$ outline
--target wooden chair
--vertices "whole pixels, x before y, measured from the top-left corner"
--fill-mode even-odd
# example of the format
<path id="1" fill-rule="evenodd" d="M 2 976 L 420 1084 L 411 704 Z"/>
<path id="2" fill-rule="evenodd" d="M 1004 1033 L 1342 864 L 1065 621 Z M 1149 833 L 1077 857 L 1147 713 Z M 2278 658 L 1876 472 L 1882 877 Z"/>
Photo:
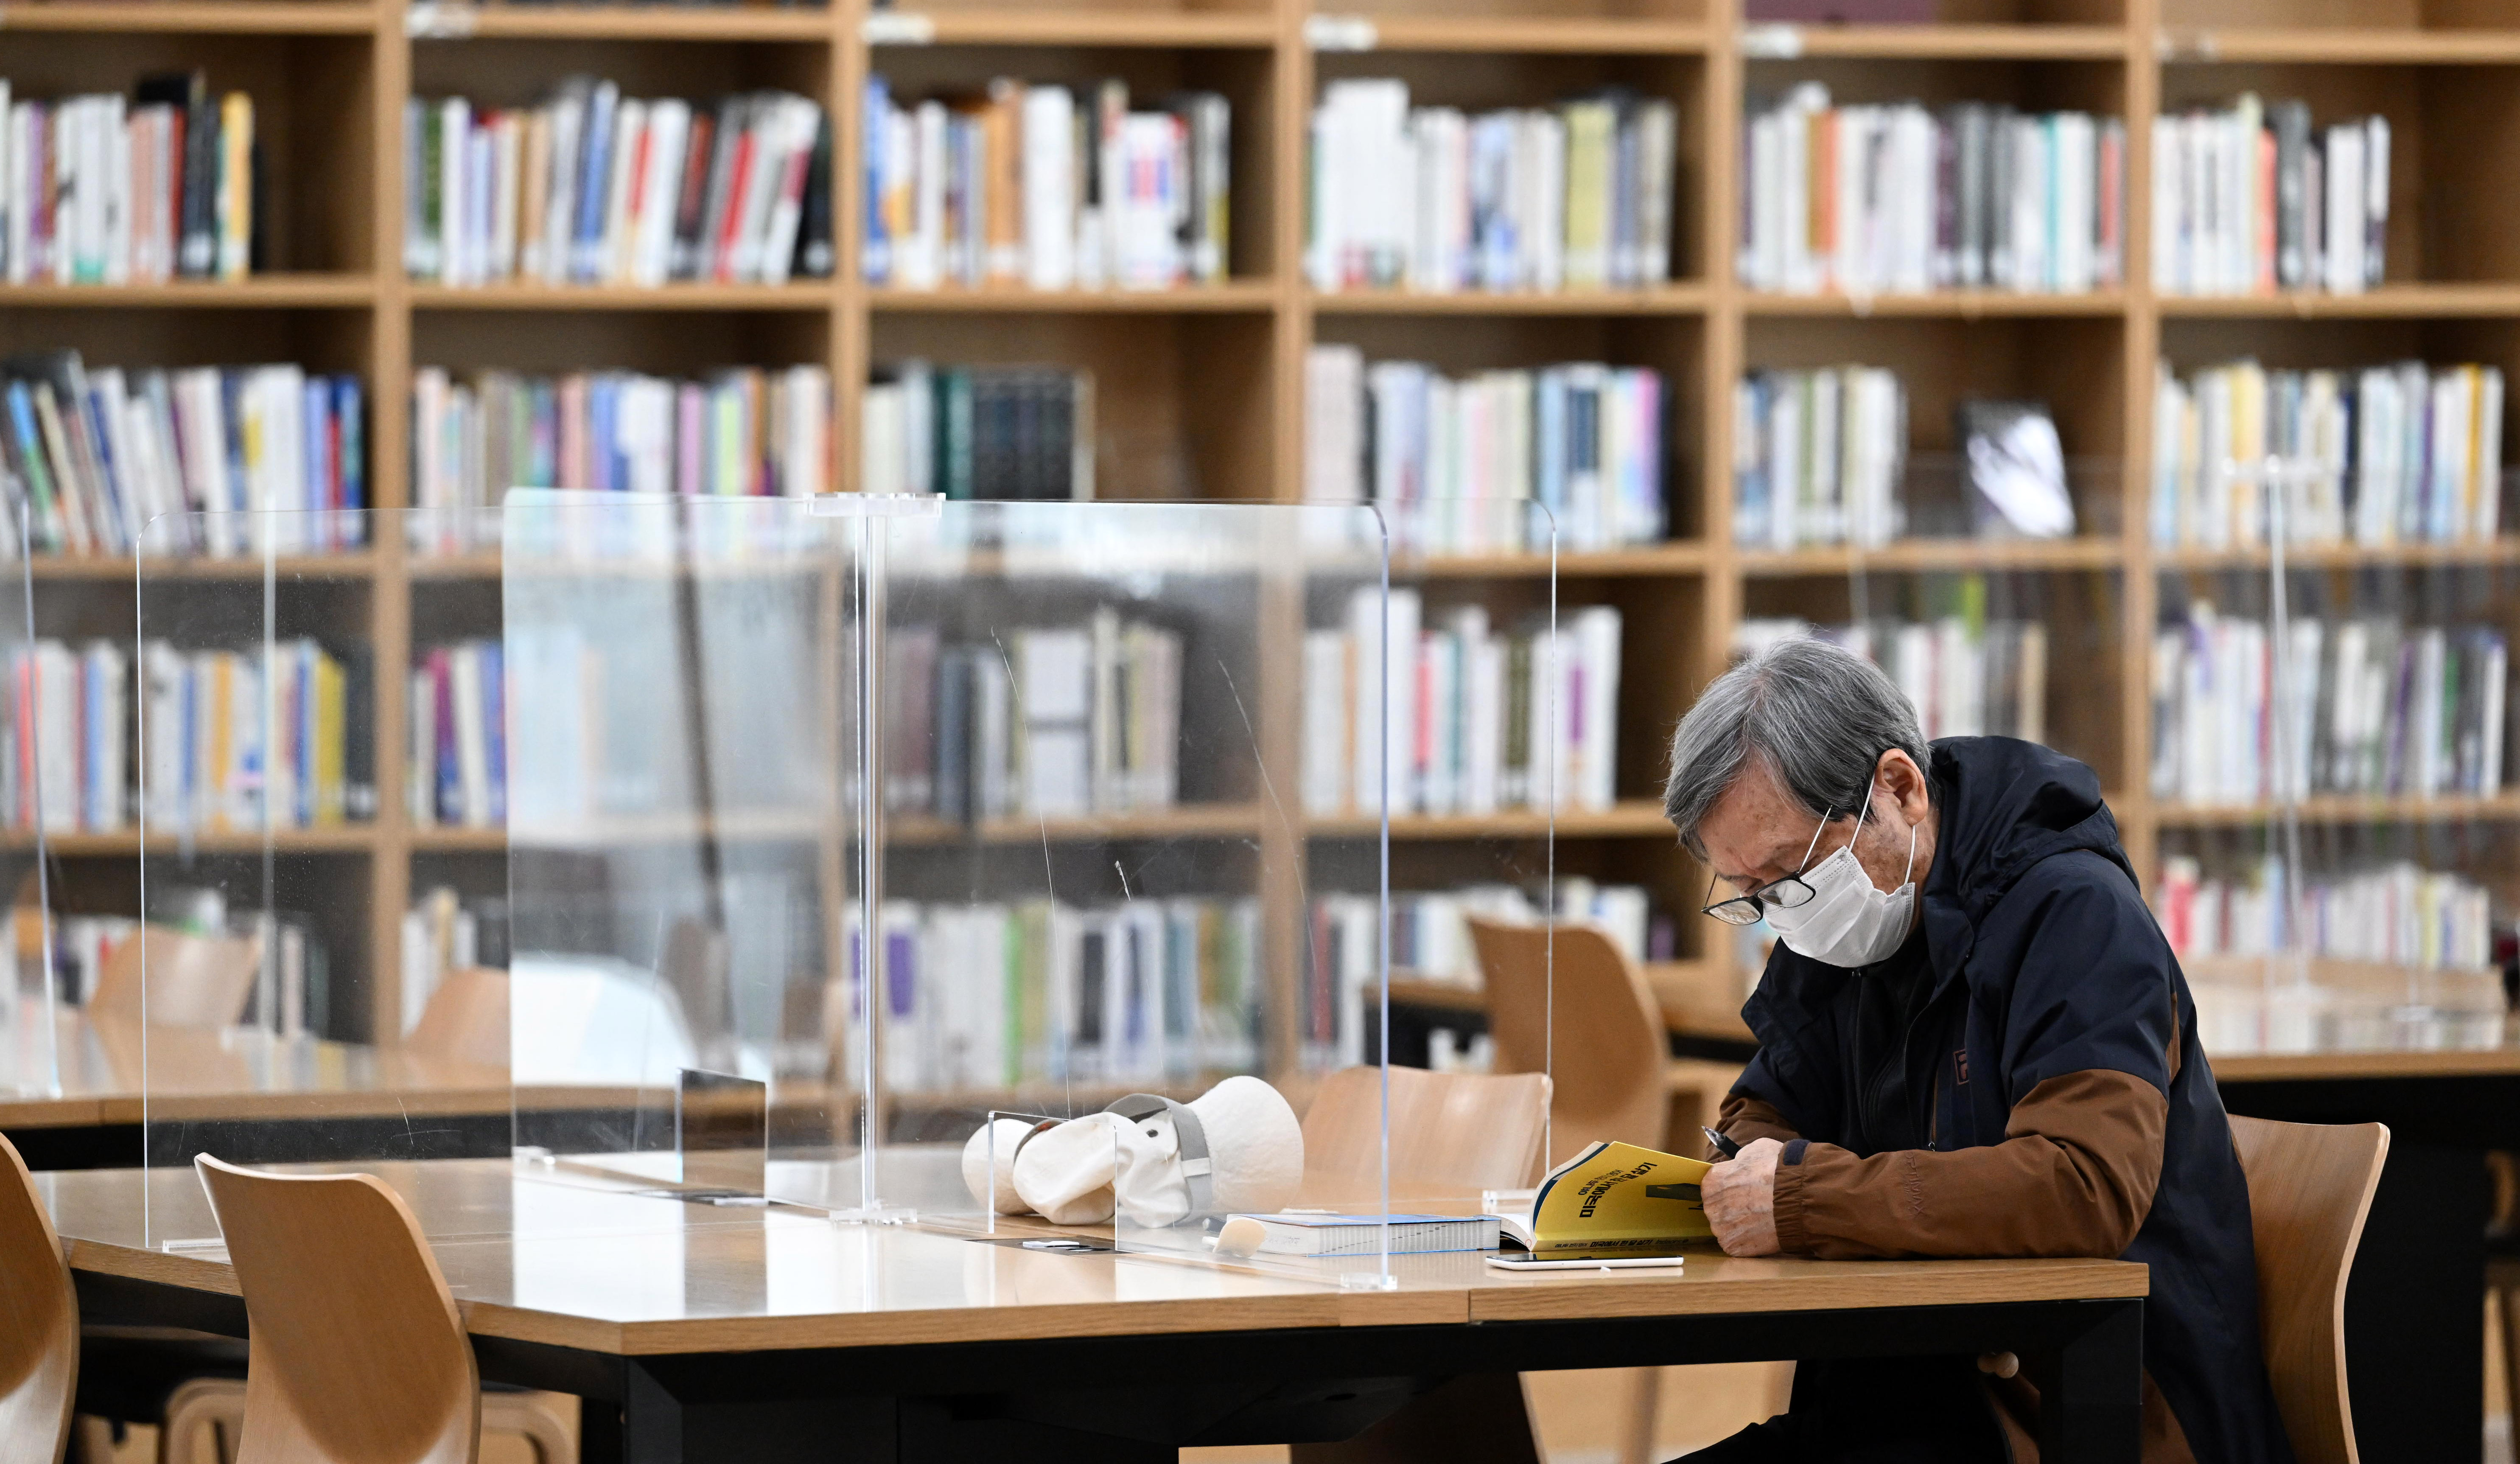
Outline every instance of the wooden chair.
<path id="1" fill-rule="evenodd" d="M 2387 1153 L 2390 1134 L 2385 1124 L 2309 1125 L 2235 1117 L 2229 1121 L 2248 1186 L 2258 1276 L 2262 1342 L 2274 1395 L 2295 1454 L 2302 1464 L 2358 1464 L 2346 1372 L 2344 1306 L 2351 1265 Z"/>
<path id="2" fill-rule="evenodd" d="M 502 1070 L 510 1065 L 510 991 L 507 972 L 482 968 L 463 968 L 450 971 L 432 993 L 405 1043 L 406 1051 Z"/>
<path id="3" fill-rule="evenodd" d="M 160 1027 L 224 1028 L 239 1024 L 252 995 L 262 960 L 262 941 L 254 937 L 203 936 L 155 924 L 147 929 L 147 997 L 144 1011 L 141 933 L 135 932 L 109 952 L 85 1005 L 92 1017 L 119 1019 Z"/>
<path id="4" fill-rule="evenodd" d="M 1445 1074 L 1396 1067 L 1389 1070 L 1391 1177 L 1395 1193 L 1407 1189 L 1470 1198 L 1487 1189 L 1527 1187 L 1537 1182 L 1550 1103 L 1550 1078 L 1537 1073 L 1503 1075 Z M 1419 1396 L 1352 1441 L 1291 1445 L 1292 1464 L 1540 1464 L 1524 1397 L 1513 1374 L 1459 1377 Z M 1351 1067 L 1324 1079 L 1303 1121 L 1308 1190 L 1337 1191 L 1342 1182 L 1370 1179 L 1381 1157 L 1381 1070 Z"/>
<path id="5" fill-rule="evenodd" d="M 78 1313 L 69 1274 L 57 1235 L 21 1156 L 5 1136 L 0 1136 L 0 1464 L 60 1464 L 68 1441 L 79 1352 Z"/>
<path id="6" fill-rule="evenodd" d="M 474 1358 L 452 1298 L 408 1208 L 388 1186 L 364 1174 L 286 1176 L 240 1168 L 203 1155 L 195 1162 L 219 1224 L 248 1307 L 250 1341 L 240 1458 L 247 1464 L 475 1464 L 482 1405 Z"/>
<path id="7" fill-rule="evenodd" d="M 1549 1162 L 1553 1167 L 1596 1140 L 1614 1139 L 1657 1149 L 1666 1147 L 1669 1105 L 1668 1037 L 1658 1005 L 1639 969 L 1598 929 L 1583 925 L 1519 926 L 1472 916 L 1468 923 L 1485 986 L 1498 1073 L 1547 1072 L 1554 1081 Z M 1564 1062 L 1551 1062 L 1552 1037 Z"/>
<path id="8" fill-rule="evenodd" d="M 1437 1073 L 1396 1066 L 1389 1071 L 1391 1165 L 1393 1185 L 1475 1197 L 1482 1190 L 1525 1187 L 1537 1183 L 1551 1082 L 1545 1075 L 1528 1074 L 1506 1076 Z M 1333 1073 L 1323 1081 L 1303 1121 L 1308 1186 L 1372 1177 L 1380 1163 L 1381 1071 L 1362 1066 Z"/>

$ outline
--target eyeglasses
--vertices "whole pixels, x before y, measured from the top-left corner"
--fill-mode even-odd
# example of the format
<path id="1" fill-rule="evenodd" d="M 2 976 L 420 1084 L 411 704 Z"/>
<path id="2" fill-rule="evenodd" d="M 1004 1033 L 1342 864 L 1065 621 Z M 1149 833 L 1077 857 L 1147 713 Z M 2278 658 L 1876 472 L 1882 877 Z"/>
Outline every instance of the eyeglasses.
<path id="1" fill-rule="evenodd" d="M 1811 858 L 1820 838 L 1833 818 L 1833 807 L 1822 817 L 1799 869 L 1758 890 L 1716 902 L 1711 899 L 1720 877 L 1711 877 L 1708 892 L 1710 902 L 1702 905 L 1702 913 L 1731 925 L 1744 927 L 1759 923 L 1768 907 L 1794 909 L 1811 901 L 1817 892 L 1801 877 L 1811 866 Z"/>

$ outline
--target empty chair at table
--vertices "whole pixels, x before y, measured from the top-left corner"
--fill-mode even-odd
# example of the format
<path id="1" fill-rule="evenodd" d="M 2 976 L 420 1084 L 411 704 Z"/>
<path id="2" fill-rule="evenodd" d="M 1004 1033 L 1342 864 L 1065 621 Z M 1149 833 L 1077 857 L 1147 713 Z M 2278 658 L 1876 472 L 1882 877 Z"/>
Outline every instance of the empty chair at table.
<path id="1" fill-rule="evenodd" d="M 85 1006 L 93 1017 L 144 1021 L 158 1027 L 223 1028 L 242 1022 L 263 962 L 260 938 L 202 935 L 152 923 L 126 937 L 108 953 Z"/>

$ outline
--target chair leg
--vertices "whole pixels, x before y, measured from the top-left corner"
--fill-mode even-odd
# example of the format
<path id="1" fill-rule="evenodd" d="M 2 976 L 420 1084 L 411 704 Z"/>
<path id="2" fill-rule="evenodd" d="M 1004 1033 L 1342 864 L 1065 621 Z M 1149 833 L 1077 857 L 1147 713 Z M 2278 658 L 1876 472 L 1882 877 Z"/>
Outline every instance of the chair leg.
<path id="1" fill-rule="evenodd" d="M 1636 1385 L 1628 1438 L 1624 1441 L 1621 1455 L 1626 1464 L 1654 1464 L 1655 1434 L 1661 1394 L 1662 1370 L 1656 1366 L 1635 1369 Z"/>
<path id="2" fill-rule="evenodd" d="M 2515 1445 L 2520 1445 L 2520 1285 L 2506 1283 L 2494 1289 L 2492 1299 L 2500 1314 L 2502 1353 L 2506 1404 Z"/>
<path id="3" fill-rule="evenodd" d="M 246 1383 L 238 1379 L 204 1378 L 185 1382 L 167 1397 L 159 1441 L 159 1464 L 234 1464 L 240 1444 L 245 1408 Z M 200 1434 L 205 1427 L 211 1431 L 211 1445 L 206 1456 L 200 1452 Z"/>
<path id="4" fill-rule="evenodd" d="M 527 1393 L 490 1393 L 482 1395 L 481 1427 L 484 1435 L 495 1433 L 513 1434 L 523 1438 L 536 1455 L 536 1464 L 577 1464 L 577 1448 L 566 1425 L 545 1400 L 542 1395 Z"/>
<path id="5" fill-rule="evenodd" d="M 113 1464 L 112 1425 L 108 1419 L 87 1415 L 78 1415 L 73 1418 L 68 1457 L 80 1464 Z"/>

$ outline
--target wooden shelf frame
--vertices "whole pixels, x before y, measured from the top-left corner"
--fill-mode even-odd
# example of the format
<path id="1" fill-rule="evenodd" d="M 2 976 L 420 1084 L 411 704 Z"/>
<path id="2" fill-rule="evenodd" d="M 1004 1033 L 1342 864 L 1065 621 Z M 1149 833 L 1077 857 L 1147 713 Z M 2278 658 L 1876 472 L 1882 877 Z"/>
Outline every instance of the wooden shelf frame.
<path id="1" fill-rule="evenodd" d="M 2520 369 L 2520 245 L 2494 278 L 2394 281 L 2366 295 L 2216 298 L 2160 295 L 2148 267 L 2150 138 L 2174 70 L 2185 92 L 2213 67 L 2520 67 L 2520 27 L 2266 25 L 2257 0 L 2032 0 L 1937 26 L 1819 28 L 1743 24 L 1729 0 L 1653 0 L 1625 15 L 1609 0 L 1513 0 L 1467 15 L 1430 5 L 1333 13 L 1305 0 L 1123 10 L 1034 4 L 702 8 L 279 0 L 15 0 L 0 17 L 22 47 L 157 47 L 194 37 L 305 37 L 364 58 L 365 73 L 324 103 L 372 141 L 360 177 L 333 179 L 339 237 L 329 252 L 362 267 L 127 289 L 0 286 L 12 348 L 76 343 L 98 362 L 140 366 L 242 358 L 222 341 L 305 338 L 370 382 L 373 503 L 388 512 L 409 503 L 409 384 L 418 366 L 685 370 L 816 361 L 832 370 L 845 483 L 869 363 L 897 354 L 1057 358 L 1101 368 L 1144 347 L 1151 365 L 1106 387 L 1103 411 L 1143 413 L 1191 466 L 1179 479 L 1122 482 L 1126 496 L 1173 493 L 1300 502 L 1305 353 L 1317 340 L 1353 340 L 1464 368 L 1595 356 L 1663 369 L 1672 394 L 1674 542 L 1557 556 L 1561 608 L 1613 602 L 1628 616 L 1619 803 L 1558 817 L 1559 871 L 1648 882 L 1682 926 L 1683 962 L 1708 965 L 1730 947 L 1691 914 L 1704 873 L 1670 845 L 1656 800 L 1662 736 L 1724 663 L 1735 625 L 1831 578 L 1973 573 L 2104 579 L 2116 586 L 2095 715 L 2113 804 L 2138 870 L 2155 869 L 2163 836 L 2246 825 L 2265 810 L 2176 808 L 2149 796 L 2149 656 L 2164 575 L 2259 570 L 2266 554 L 2157 550 L 2143 536 L 2152 376 L 2166 339 L 2318 327 L 2340 335 L 2340 363 L 2372 332 L 2431 324 L 2507 331 L 2509 366 Z M 1837 71 L 1866 61 L 2032 78 L 2062 69 L 2105 76 L 2129 123 L 2128 284 L 2086 296 L 1785 297 L 1741 289 L 1732 274 L 1743 95 L 1805 63 Z M 401 277 L 401 100 L 459 84 L 512 102 L 566 69 L 619 67 L 631 89 L 698 94 L 768 83 L 811 91 L 834 118 L 839 277 L 780 287 L 687 285 L 658 290 L 430 286 Z M 1236 131 L 1251 144 L 1237 199 L 1236 277 L 1221 286 L 1162 293 L 868 288 L 854 269 L 863 211 L 860 88 L 869 72 L 901 67 L 914 87 L 1119 66 L 1236 79 Z M 1308 117 L 1323 74 L 1374 74 L 1384 53 L 1399 72 L 1457 68 L 1522 104 L 1550 102 L 1583 71 L 1660 77 L 1683 108 L 1676 280 L 1652 290 L 1542 295 L 1317 293 L 1302 279 Z M 1732 389 L 1742 370 L 1798 353 L 1864 361 L 1884 333 L 1977 333 L 2086 352 L 2093 440 L 2068 443 L 2128 464 L 2113 526 L 2059 544 L 1906 541 L 1874 554 L 1736 547 L 1731 526 Z M 413 647 L 442 635 L 441 602 L 478 600 L 499 572 L 495 553 L 424 558 L 388 532 L 365 553 L 283 570 L 344 584 L 376 655 L 379 814 L 373 824 L 285 836 L 281 851 L 364 856 L 370 945 L 361 960 L 378 1012 L 398 1010 L 398 937 L 418 862 L 497 858 L 500 832 L 415 826 L 404 810 L 405 679 Z M 1053 836 L 1257 838 L 1267 854 L 1275 1010 L 1289 1011 L 1305 860 L 1372 831 L 1365 821 L 1284 819 L 1236 804 Z M 1517 555 L 1395 563 L 1432 600 L 1528 597 L 1548 559 Z M 2520 567 L 2520 538 L 2487 544 L 2293 551 L 2304 569 Z M 2466 800 L 2320 801 L 2316 818 L 2520 825 L 2520 795 Z M 1466 840 L 1530 841 L 1544 819 L 1396 818 L 1395 856 L 1431 856 Z M 38 600 L 104 593 L 130 563 L 49 560 L 37 565 Z M 103 861 L 137 853 L 136 834 L 57 840 L 63 854 Z M 1292 719 L 1263 739 L 1280 787 L 1295 787 Z M 185 571 L 207 579 L 253 577 L 260 565 L 234 561 Z M 1294 658 L 1264 653 L 1266 674 L 1290 681 Z M 978 831 L 981 841 L 1041 837 L 1012 824 Z M 2376 18 L 2400 0 L 2344 0 Z"/>

